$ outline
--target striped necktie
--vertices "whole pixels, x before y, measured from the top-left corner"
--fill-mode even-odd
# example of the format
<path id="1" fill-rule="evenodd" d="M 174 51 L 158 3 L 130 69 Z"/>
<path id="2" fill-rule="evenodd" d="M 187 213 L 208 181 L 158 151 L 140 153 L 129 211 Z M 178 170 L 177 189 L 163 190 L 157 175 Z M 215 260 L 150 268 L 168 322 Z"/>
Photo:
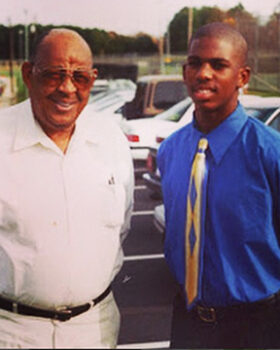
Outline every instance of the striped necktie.
<path id="1" fill-rule="evenodd" d="M 189 305 L 194 301 L 198 294 L 199 280 L 199 257 L 200 247 L 201 231 L 203 228 L 202 224 L 203 214 L 203 202 L 204 196 L 203 191 L 205 188 L 205 184 L 207 177 L 206 157 L 205 152 L 208 146 L 208 140 L 205 138 L 201 138 L 198 144 L 198 149 L 193 162 L 192 166 L 189 186 L 187 200 L 187 211 L 185 245 L 186 259 L 186 273 L 185 286 Z"/>

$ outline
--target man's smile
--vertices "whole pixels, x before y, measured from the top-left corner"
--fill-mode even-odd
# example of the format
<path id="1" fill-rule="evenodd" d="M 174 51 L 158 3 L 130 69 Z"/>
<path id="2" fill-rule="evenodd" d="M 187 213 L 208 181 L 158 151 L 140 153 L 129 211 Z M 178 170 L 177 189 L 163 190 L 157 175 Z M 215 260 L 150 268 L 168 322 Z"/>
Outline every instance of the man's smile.
<path id="1" fill-rule="evenodd" d="M 194 87 L 192 91 L 194 100 L 203 100 L 207 99 L 207 100 L 211 98 L 217 91 L 217 89 L 213 87 L 201 86 L 196 86 L 198 87 Z"/>
<path id="2" fill-rule="evenodd" d="M 77 101 L 75 100 L 62 100 L 57 98 L 51 97 L 50 99 L 53 103 L 55 105 L 56 109 L 62 112 L 67 112 L 69 111 L 76 105 Z"/>

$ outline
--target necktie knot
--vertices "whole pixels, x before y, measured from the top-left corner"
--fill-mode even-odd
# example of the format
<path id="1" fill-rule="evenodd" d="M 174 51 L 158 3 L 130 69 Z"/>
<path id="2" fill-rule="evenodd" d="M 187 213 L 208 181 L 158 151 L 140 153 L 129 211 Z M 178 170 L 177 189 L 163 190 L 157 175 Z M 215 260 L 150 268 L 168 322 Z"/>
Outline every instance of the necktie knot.
<path id="1" fill-rule="evenodd" d="M 202 138 L 199 140 L 198 147 L 198 152 L 205 152 L 208 147 L 208 140 L 206 138 Z"/>

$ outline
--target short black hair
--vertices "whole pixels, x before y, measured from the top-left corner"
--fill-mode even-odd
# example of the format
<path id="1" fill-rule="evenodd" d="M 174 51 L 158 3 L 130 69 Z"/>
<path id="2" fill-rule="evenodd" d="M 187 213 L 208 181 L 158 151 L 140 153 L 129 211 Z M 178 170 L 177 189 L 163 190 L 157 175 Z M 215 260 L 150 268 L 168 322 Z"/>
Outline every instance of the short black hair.
<path id="1" fill-rule="evenodd" d="M 242 34 L 234 28 L 228 24 L 221 22 L 214 22 L 202 26 L 194 33 L 190 40 L 189 47 L 190 48 L 193 41 L 197 39 L 205 37 L 210 38 L 226 39 L 230 41 L 235 44 L 236 51 L 239 55 L 241 65 L 246 65 L 248 58 L 248 46 L 246 41 Z"/>

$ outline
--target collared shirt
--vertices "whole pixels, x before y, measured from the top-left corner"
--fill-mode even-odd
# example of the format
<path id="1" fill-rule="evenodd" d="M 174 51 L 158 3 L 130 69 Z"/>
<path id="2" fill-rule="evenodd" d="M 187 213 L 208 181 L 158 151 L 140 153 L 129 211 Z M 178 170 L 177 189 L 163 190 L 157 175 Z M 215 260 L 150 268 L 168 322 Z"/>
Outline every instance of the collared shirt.
<path id="1" fill-rule="evenodd" d="M 51 309 L 66 305 L 72 306 L 82 304 L 100 295 L 108 286 L 121 267 L 123 255 L 121 244 L 129 229 L 133 200 L 134 177 L 131 155 L 126 138 L 114 122 L 90 115 L 86 107 L 77 120 L 75 130 L 65 155 L 57 146 L 42 130 L 40 126 L 34 119 L 29 99 L 21 104 L 2 110 L 0 117 L 0 294 L 23 303 Z"/>
<path id="2" fill-rule="evenodd" d="M 199 294 L 197 301 L 209 306 L 224 306 L 244 302 L 253 302 L 267 297 L 280 289 L 280 146 L 280 135 L 257 120 L 247 116 L 240 103 L 237 108 L 223 123 L 206 135 L 197 130 L 194 122 L 177 131 L 163 142 L 158 153 L 158 164 L 161 174 L 166 220 L 165 256 L 173 274 L 180 285 L 184 286 L 185 266 L 185 255 L 184 251 L 186 212 L 186 201 L 191 167 L 199 139 L 204 136 L 208 139 L 209 147 L 207 151 L 208 177 L 205 228 L 201 242 L 199 279 L 200 283 Z"/>

